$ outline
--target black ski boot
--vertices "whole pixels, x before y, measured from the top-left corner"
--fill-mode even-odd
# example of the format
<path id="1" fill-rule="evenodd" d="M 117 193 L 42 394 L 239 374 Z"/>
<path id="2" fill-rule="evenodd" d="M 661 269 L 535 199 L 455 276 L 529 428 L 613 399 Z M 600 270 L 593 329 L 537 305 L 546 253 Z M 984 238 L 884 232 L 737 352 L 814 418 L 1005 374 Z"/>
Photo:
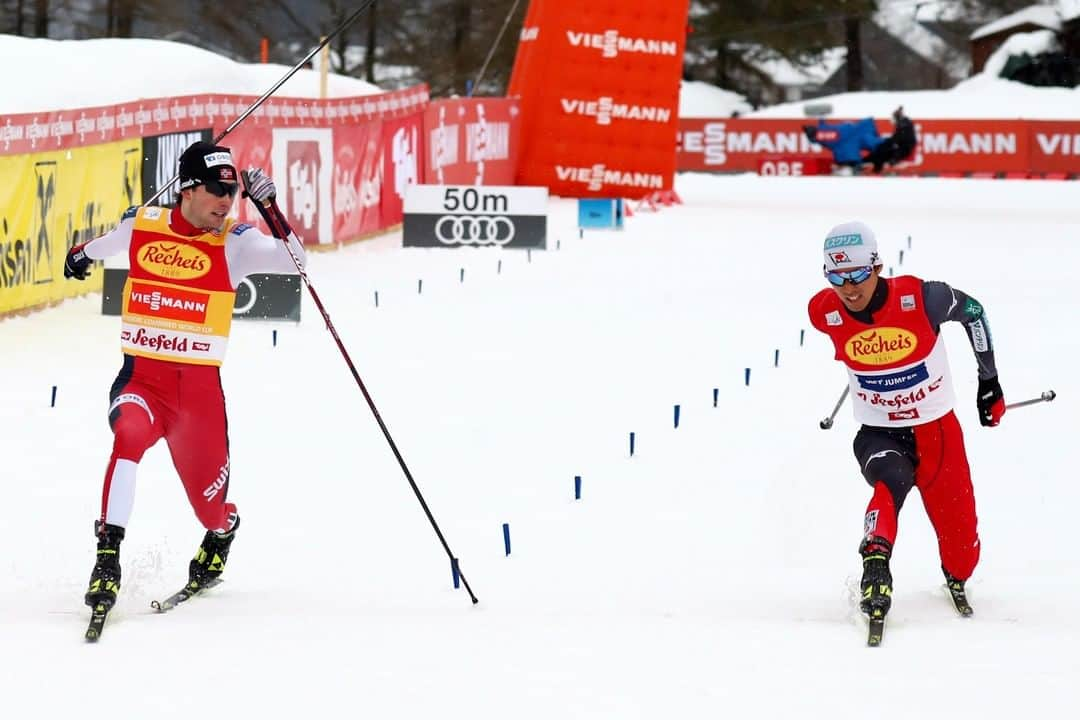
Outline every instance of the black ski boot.
<path id="1" fill-rule="evenodd" d="M 203 587 L 210 581 L 217 581 L 224 570 L 230 548 L 239 525 L 239 518 L 237 518 L 232 528 L 226 533 L 207 531 L 195 556 L 190 562 L 188 589 L 195 589 Z"/>
<path id="2" fill-rule="evenodd" d="M 966 597 L 965 582 L 954 577 L 943 567 L 942 569 L 946 580 L 946 588 L 958 613 L 964 617 L 969 617 L 973 615 L 973 609 Z"/>
<path id="3" fill-rule="evenodd" d="M 863 559 L 863 573 L 860 585 L 862 591 L 861 610 L 871 617 L 883 617 L 891 608 L 892 580 L 889 564 L 892 546 L 887 540 L 879 537 L 865 538 L 859 548 Z"/>
<path id="4" fill-rule="evenodd" d="M 95 524 L 95 533 L 98 539 L 95 563 L 84 600 L 88 606 L 93 607 L 104 602 L 110 609 L 115 602 L 120 587 L 121 569 L 119 561 L 119 548 L 125 534 L 125 529 L 119 526 L 102 523 L 99 519 Z"/>

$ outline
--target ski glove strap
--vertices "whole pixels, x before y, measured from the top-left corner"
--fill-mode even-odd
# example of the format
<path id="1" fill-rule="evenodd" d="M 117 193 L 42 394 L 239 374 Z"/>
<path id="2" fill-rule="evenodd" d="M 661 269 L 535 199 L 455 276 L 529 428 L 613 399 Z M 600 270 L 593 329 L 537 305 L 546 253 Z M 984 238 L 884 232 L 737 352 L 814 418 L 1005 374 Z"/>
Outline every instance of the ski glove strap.
<path id="1" fill-rule="evenodd" d="M 997 426 L 1005 412 L 1005 404 L 1002 391 L 997 376 L 991 378 L 979 380 L 977 395 L 977 406 L 981 425 L 989 427 Z"/>

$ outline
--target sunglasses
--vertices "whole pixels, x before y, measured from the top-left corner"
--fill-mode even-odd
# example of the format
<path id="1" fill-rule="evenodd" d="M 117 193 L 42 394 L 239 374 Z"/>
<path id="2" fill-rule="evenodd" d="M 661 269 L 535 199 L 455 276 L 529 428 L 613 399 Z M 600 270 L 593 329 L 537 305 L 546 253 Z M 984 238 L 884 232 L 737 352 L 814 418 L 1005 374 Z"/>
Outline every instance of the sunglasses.
<path id="1" fill-rule="evenodd" d="M 235 197 L 239 186 L 235 183 L 225 183 L 215 180 L 207 180 L 202 182 L 207 192 L 217 197 L 224 197 L 227 195 L 230 197 Z"/>
<path id="2" fill-rule="evenodd" d="M 868 279 L 872 274 L 873 270 L 873 266 L 865 266 L 846 272 L 834 272 L 826 271 L 825 276 L 832 285 L 838 287 L 842 287 L 847 280 L 856 285 L 860 284 Z"/>

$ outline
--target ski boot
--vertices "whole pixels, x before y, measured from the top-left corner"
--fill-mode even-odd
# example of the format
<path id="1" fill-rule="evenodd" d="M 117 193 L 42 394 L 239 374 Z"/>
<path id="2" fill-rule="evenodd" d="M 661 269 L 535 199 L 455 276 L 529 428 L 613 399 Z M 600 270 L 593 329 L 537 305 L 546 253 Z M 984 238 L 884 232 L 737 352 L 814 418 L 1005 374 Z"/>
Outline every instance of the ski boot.
<path id="1" fill-rule="evenodd" d="M 860 546 L 860 553 L 863 559 L 863 573 L 860 585 L 862 592 L 860 609 L 870 617 L 883 617 L 891 608 L 892 580 L 889 564 L 892 546 L 887 540 L 879 537 L 867 537 Z"/>
<path id="2" fill-rule="evenodd" d="M 969 617 L 973 615 L 973 609 L 966 597 L 965 582 L 954 577 L 946 570 L 942 568 L 946 581 L 946 588 L 958 613 L 963 617 Z"/>
<path id="3" fill-rule="evenodd" d="M 213 531 L 207 531 L 194 557 L 189 564 L 189 581 L 187 586 L 188 590 L 197 590 L 217 584 L 225 567 L 230 548 L 239 525 L 238 517 L 230 530 L 224 533 L 220 533 Z"/>
<path id="4" fill-rule="evenodd" d="M 86 604 L 91 607 L 95 607 L 102 602 L 109 608 L 115 603 L 120 586 L 121 576 L 121 569 L 119 561 L 119 548 L 125 534 L 125 529 L 119 526 L 102 523 L 99 519 L 95 524 L 95 533 L 98 539 L 95 565 L 92 571 L 87 592 L 84 599 Z"/>

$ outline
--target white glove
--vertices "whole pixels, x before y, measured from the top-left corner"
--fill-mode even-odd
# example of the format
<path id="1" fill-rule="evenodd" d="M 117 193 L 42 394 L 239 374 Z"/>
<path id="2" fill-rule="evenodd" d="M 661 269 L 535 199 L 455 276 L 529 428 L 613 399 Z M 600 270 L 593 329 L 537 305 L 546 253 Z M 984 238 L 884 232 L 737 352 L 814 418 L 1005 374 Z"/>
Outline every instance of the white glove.
<path id="1" fill-rule="evenodd" d="M 241 176 L 244 187 L 244 196 L 252 198 L 255 202 L 265 205 L 276 198 L 276 187 L 272 179 L 260 169 L 253 167 L 241 172 Z"/>

